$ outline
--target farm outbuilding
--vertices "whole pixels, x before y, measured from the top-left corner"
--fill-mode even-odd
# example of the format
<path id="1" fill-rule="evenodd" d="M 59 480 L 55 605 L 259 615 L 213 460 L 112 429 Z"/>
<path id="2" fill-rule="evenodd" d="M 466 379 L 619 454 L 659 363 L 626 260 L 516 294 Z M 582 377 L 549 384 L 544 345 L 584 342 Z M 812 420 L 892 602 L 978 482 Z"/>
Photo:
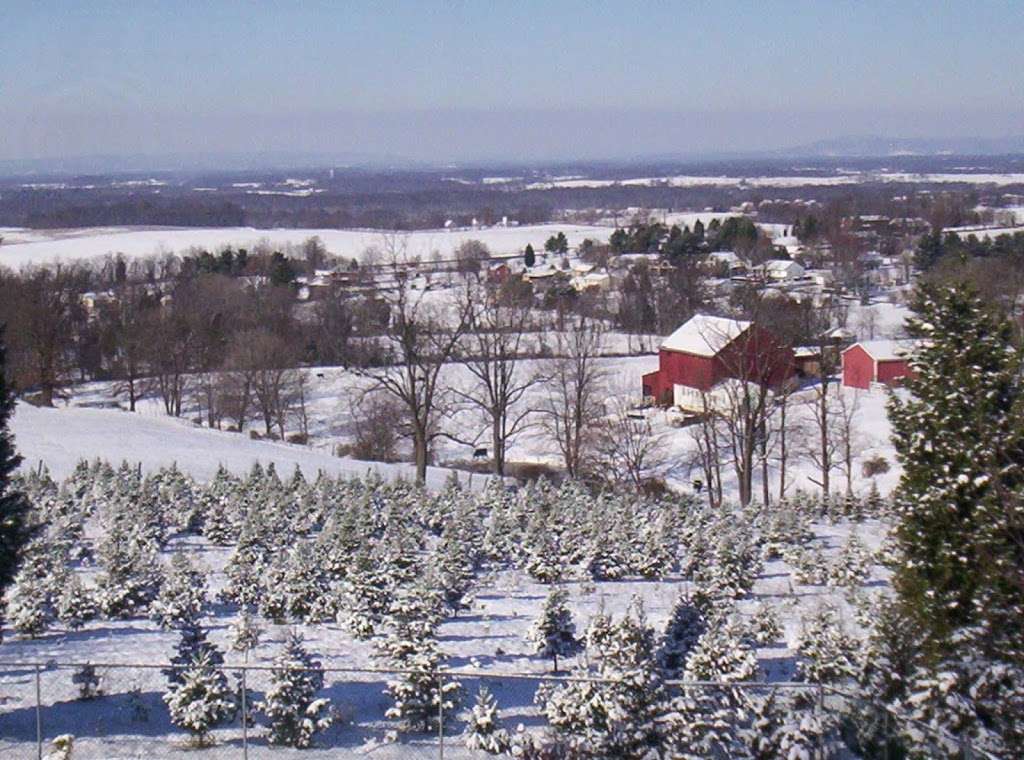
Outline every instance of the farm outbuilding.
<path id="1" fill-rule="evenodd" d="M 898 384 L 911 373 L 908 361 L 908 354 L 913 350 L 913 344 L 906 341 L 885 340 L 861 341 L 842 351 L 843 386 L 868 390 L 874 384 L 893 386 Z"/>
<path id="2" fill-rule="evenodd" d="M 643 395 L 660 404 L 670 404 L 691 410 L 707 393 L 724 381 L 737 379 L 777 386 L 790 377 L 794 371 L 793 351 L 782 345 L 770 332 L 750 322 L 704 315 L 696 315 L 664 340 L 659 349 L 659 370 L 642 376 Z"/>

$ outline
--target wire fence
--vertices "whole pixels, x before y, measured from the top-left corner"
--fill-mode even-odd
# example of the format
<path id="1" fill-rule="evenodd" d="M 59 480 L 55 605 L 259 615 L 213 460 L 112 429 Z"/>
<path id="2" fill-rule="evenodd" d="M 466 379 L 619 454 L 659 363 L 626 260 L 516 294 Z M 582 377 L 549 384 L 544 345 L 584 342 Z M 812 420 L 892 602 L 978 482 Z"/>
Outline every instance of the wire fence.
<path id="1" fill-rule="evenodd" d="M 272 666 L 222 665 L 233 694 L 232 718 L 200 738 L 174 723 L 164 699 L 170 663 L 98 663 L 49 661 L 0 663 L 0 760 L 30 758 L 53 760 L 124 760 L 131 758 L 187 757 L 202 760 L 296 757 L 294 748 L 274 745 L 261 704 L 271 684 Z M 541 733 L 547 723 L 534 698 L 540 686 L 585 682 L 614 685 L 602 679 L 528 673 L 488 673 L 446 670 L 430 674 L 438 685 L 459 681 L 464 699 L 457 710 L 429 704 L 413 726 L 404 726 L 384 715 L 393 702 L 385 692 L 389 682 L 416 671 L 323 668 L 324 688 L 316 695 L 331 699 L 332 724 L 316 734 L 310 746 L 300 752 L 303 758 L 434 758 L 451 760 L 488 757 L 487 752 L 466 748 L 466 717 L 479 686 L 486 686 L 501 708 L 501 719 L 510 734 Z M 901 720 L 887 708 L 828 687 L 798 683 L 669 682 L 665 686 L 671 694 L 715 698 L 719 705 L 735 706 L 738 721 L 751 697 L 773 694 L 800 702 L 802 714 L 833 728 L 822 732 L 810 750 L 812 758 L 851 758 L 850 745 L 860 749 L 862 756 L 889 760 L 904 757 L 909 728 L 915 757 L 993 758 L 973 750 L 969 743 L 929 726 Z"/>

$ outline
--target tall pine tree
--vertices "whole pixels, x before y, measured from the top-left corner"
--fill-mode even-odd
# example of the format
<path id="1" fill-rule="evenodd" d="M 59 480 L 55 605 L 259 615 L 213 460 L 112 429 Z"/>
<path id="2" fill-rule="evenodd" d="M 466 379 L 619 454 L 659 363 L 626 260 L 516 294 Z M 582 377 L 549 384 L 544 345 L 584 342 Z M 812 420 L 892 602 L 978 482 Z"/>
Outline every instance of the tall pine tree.
<path id="1" fill-rule="evenodd" d="M 3 592 L 12 582 L 17 569 L 20 552 L 30 538 L 31 532 L 28 516 L 29 504 L 23 493 L 12 488 L 12 480 L 14 472 L 21 462 L 21 457 L 16 453 L 13 436 L 7 426 L 14 409 L 15 400 L 6 378 L 6 345 L 4 341 L 4 327 L 0 324 L 0 621 L 2 621 L 2 607 Z"/>
<path id="2" fill-rule="evenodd" d="M 952 655 L 956 629 L 980 626 L 998 636 L 1021 627 L 1007 624 L 1021 613 L 1024 591 L 1021 574 L 1024 558 L 1020 497 L 1024 483 L 1024 399 L 1021 392 L 1021 358 L 1013 345 L 1011 322 L 987 308 L 969 285 L 921 285 L 907 327 L 919 342 L 910 363 L 914 375 L 906 381 L 909 398 L 892 397 L 889 408 L 897 452 L 904 469 L 896 495 L 898 561 L 893 581 L 906 615 L 922 630 L 926 660 Z"/>

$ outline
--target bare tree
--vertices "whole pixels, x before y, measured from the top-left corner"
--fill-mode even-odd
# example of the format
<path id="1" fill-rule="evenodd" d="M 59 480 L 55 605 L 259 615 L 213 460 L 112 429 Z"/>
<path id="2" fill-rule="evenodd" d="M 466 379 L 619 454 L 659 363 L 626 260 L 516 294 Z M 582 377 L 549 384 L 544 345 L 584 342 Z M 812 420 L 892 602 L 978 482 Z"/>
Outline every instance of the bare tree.
<path id="1" fill-rule="evenodd" d="M 740 503 L 745 506 L 753 499 L 753 477 L 758 462 L 762 463 L 764 498 L 768 502 L 767 457 L 772 429 L 768 421 L 774 411 L 774 394 L 787 381 L 793 370 L 792 353 L 778 338 L 760 326 L 755 320 L 745 326 L 737 322 L 731 332 L 736 334 L 704 336 L 709 345 L 723 347 L 718 356 L 730 377 L 713 388 L 708 395 L 712 412 L 721 420 L 725 441 L 736 476 Z"/>
<path id="2" fill-rule="evenodd" d="M 722 427 L 717 416 L 713 414 L 707 394 L 702 394 L 702 403 L 703 409 L 697 424 L 690 427 L 690 434 L 695 444 L 695 464 L 703 474 L 704 478 L 703 486 L 708 495 L 709 504 L 713 509 L 721 506 L 723 499 L 722 474 L 723 458 L 722 450 L 723 444 Z"/>
<path id="3" fill-rule="evenodd" d="M 417 483 L 425 483 L 430 444 L 439 434 L 436 415 L 446 404 L 449 393 L 440 378 L 443 367 L 453 356 L 469 321 L 468 311 L 461 305 L 448 309 L 424 299 L 424 291 L 412 290 L 404 265 L 409 262 L 404 256 L 405 244 L 403 238 L 384 238 L 397 279 L 397 286 L 387 297 L 391 310 L 381 349 L 384 360 L 383 366 L 364 364 L 353 368 L 357 374 L 371 381 L 370 389 L 383 391 L 399 401 L 406 410 L 413 440 L 413 449 Z"/>
<path id="4" fill-rule="evenodd" d="M 58 265 L 51 267 L 32 267 L 23 269 L 10 292 L 10 302 L 4 310 L 9 326 L 10 358 L 16 385 L 22 389 L 37 387 L 39 404 L 52 407 L 54 399 L 71 380 L 75 335 L 85 318 L 80 298 L 84 289 L 86 272 L 77 266 Z"/>
<path id="5" fill-rule="evenodd" d="M 397 461 L 397 450 L 401 427 L 398 423 L 402 421 L 404 410 L 403 405 L 392 396 L 380 391 L 361 394 L 350 402 L 350 416 L 352 423 L 353 443 L 350 450 L 352 455 L 358 459 L 388 462 Z"/>
<path id="6" fill-rule="evenodd" d="M 504 476 L 507 448 L 511 441 L 529 425 L 529 410 L 521 403 L 528 391 L 540 381 L 540 375 L 527 371 L 520 359 L 531 324 L 531 309 L 529 304 L 512 298 L 497 288 L 488 286 L 475 278 L 468 278 L 459 309 L 468 316 L 467 331 L 460 350 L 461 361 L 473 378 L 473 386 L 466 390 L 454 388 L 453 393 L 462 405 L 478 412 L 485 421 L 490 432 L 493 473 L 499 476 Z"/>
<path id="7" fill-rule="evenodd" d="M 597 424 L 604 415 L 602 398 L 607 372 L 599 363 L 599 357 L 604 341 L 604 329 L 600 322 L 581 318 L 567 331 L 558 333 L 556 339 L 557 357 L 551 361 L 551 370 L 544 380 L 545 396 L 540 406 L 541 423 L 545 432 L 561 454 L 566 470 L 571 477 L 580 477 L 583 473 Z"/>
<path id="8" fill-rule="evenodd" d="M 847 389 L 848 393 L 841 390 L 836 396 L 836 435 L 841 458 L 840 466 L 846 481 L 846 494 L 850 497 L 853 493 L 854 470 L 853 461 L 858 446 L 859 438 L 855 423 L 860 407 L 860 391 Z"/>
<path id="9" fill-rule="evenodd" d="M 624 483 L 640 491 L 651 478 L 662 476 L 668 462 L 664 435 L 654 430 L 649 420 L 643 412 L 632 408 L 630 400 L 634 394 L 624 390 L 619 390 L 611 395 L 606 407 L 610 407 L 609 414 L 598 423 L 595 445 L 600 471 L 608 481 L 618 484 Z"/>

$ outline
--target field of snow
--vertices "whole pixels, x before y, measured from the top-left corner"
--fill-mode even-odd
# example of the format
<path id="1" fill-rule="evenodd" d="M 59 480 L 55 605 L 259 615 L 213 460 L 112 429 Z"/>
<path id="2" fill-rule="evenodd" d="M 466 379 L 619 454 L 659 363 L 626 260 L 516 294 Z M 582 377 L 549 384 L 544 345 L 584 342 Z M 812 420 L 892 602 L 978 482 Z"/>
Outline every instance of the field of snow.
<path id="1" fill-rule="evenodd" d="M 365 250 L 372 247 L 385 248 L 385 232 L 377 230 L 216 228 L 140 228 L 124 227 L 42 231 L 7 228 L 0 230 L 0 264 L 15 267 L 25 264 L 44 263 L 59 259 L 66 260 L 88 259 L 112 253 L 120 253 L 130 257 L 141 257 L 168 252 L 183 253 L 193 246 L 213 250 L 226 246 L 251 248 L 263 240 L 274 246 L 300 245 L 310 237 L 319 236 L 331 254 L 360 258 Z M 416 231 L 397 235 L 408 255 L 430 258 L 436 254 L 447 259 L 461 243 L 470 239 L 482 240 L 495 254 L 519 253 L 528 244 L 541 251 L 547 238 L 562 231 L 572 246 L 587 238 L 606 241 L 612 231 L 610 227 L 566 224 L 541 225 L 472 229 Z"/>
<path id="2" fill-rule="evenodd" d="M 264 466 L 273 463 L 279 472 L 289 475 L 297 465 L 308 478 L 315 478 L 319 470 L 334 476 L 347 475 L 365 476 L 371 470 L 384 477 L 412 479 L 415 470 L 409 465 L 366 462 L 332 456 L 328 451 L 279 442 L 252 440 L 246 435 L 202 428 L 158 413 L 156 403 L 144 407 L 146 413 L 132 414 L 117 410 L 74 407 L 47 409 L 19 403 L 11 424 L 19 452 L 24 457 L 23 468 L 33 468 L 43 461 L 56 479 L 67 477 L 81 459 L 101 458 L 117 463 L 124 460 L 140 463 L 145 473 L 173 465 L 202 482 L 211 478 L 220 464 L 234 472 L 247 472 L 256 462 Z M 442 486 L 450 471 L 440 468 L 430 468 L 427 481 L 432 488 Z"/>

